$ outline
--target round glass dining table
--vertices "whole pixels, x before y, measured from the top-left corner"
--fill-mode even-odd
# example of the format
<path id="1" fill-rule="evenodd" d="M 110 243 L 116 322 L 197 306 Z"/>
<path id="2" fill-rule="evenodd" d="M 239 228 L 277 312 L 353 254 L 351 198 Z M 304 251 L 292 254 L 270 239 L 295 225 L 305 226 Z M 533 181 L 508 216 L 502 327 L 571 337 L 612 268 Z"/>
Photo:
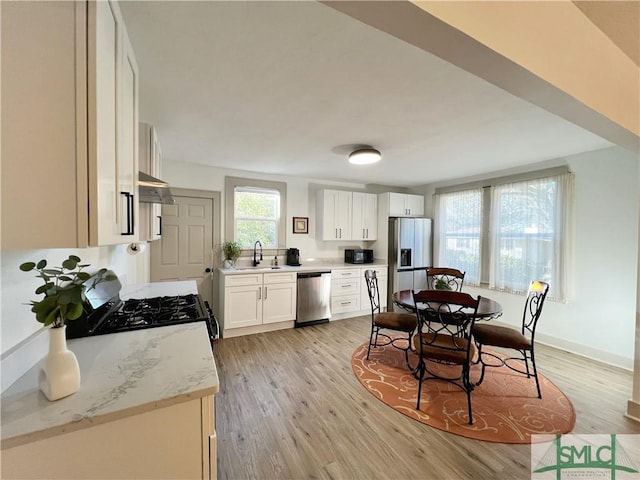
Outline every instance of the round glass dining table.
<path id="1" fill-rule="evenodd" d="M 481 296 L 477 311 L 476 318 L 487 320 L 500 317 L 503 312 L 503 308 L 501 304 L 487 297 Z M 412 290 L 403 290 L 392 293 L 393 302 L 403 308 L 410 311 L 415 311 L 415 307 Z"/>

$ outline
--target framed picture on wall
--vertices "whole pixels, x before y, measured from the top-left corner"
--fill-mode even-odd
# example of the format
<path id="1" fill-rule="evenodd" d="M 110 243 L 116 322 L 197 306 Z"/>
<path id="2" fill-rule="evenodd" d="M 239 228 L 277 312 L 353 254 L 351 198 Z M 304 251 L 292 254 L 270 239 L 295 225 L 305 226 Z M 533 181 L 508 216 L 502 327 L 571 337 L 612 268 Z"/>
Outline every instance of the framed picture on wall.
<path id="1" fill-rule="evenodd" d="M 308 217 L 293 217 L 293 233 L 296 234 L 308 234 Z"/>

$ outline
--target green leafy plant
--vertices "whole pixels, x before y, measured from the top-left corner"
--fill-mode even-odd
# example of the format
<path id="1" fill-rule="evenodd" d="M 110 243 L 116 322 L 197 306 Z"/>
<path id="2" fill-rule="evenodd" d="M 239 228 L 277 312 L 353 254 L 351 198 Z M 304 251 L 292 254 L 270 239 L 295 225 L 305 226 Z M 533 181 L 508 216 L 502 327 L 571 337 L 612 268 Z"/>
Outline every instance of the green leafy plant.
<path id="1" fill-rule="evenodd" d="M 452 290 L 451 286 L 444 280 L 440 278 L 436 279 L 435 284 L 434 286 L 436 290 Z"/>
<path id="2" fill-rule="evenodd" d="M 242 248 L 238 242 L 232 241 L 228 241 L 223 244 L 223 252 L 225 259 L 234 262 L 240 257 Z"/>
<path id="3" fill-rule="evenodd" d="M 90 264 L 80 264 L 81 259 L 71 254 L 59 267 L 47 268 L 47 261 L 43 259 L 38 262 L 25 262 L 18 267 L 25 272 L 38 271 L 37 277 L 42 279 L 44 283 L 35 290 L 35 294 L 45 294 L 44 300 L 29 302 L 32 306 L 31 311 L 35 313 L 37 321 L 47 326 L 51 325 L 55 328 L 64 326 L 67 321 L 77 319 L 82 315 L 83 307 L 84 293 L 104 281 L 112 281 L 118 279 L 114 274 L 107 274 L 107 268 L 100 269 L 93 276 L 82 270 Z M 86 283 L 89 279 L 93 279 L 88 286 Z"/>

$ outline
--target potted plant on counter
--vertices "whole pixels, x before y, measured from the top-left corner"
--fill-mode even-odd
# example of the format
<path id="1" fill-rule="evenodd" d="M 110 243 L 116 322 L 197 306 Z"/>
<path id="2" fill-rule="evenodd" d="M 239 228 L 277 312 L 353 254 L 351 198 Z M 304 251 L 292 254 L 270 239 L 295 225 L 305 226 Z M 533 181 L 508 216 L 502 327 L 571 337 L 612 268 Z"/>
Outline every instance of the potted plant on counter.
<path id="1" fill-rule="evenodd" d="M 225 260 L 223 266 L 226 268 L 230 268 L 234 267 L 237 260 L 240 257 L 242 248 L 238 242 L 232 241 L 228 241 L 223 243 L 223 253 Z"/>
<path id="2" fill-rule="evenodd" d="M 71 254 L 59 267 L 47 267 L 47 261 L 43 259 L 38 262 L 26 262 L 20 265 L 19 269 L 26 272 L 37 271 L 37 277 L 42 279 L 43 284 L 36 288 L 35 294 L 44 294 L 44 299 L 30 302 L 37 321 L 51 327 L 49 331 L 49 353 L 45 356 L 39 378 L 40 388 L 50 401 L 65 397 L 74 393 L 80 388 L 80 372 L 75 354 L 67 349 L 66 340 L 66 322 L 80 318 L 83 312 L 84 293 L 103 281 L 111 281 L 118 278 L 103 268 L 93 275 L 82 270 L 90 265 L 81 263 L 81 258 Z"/>

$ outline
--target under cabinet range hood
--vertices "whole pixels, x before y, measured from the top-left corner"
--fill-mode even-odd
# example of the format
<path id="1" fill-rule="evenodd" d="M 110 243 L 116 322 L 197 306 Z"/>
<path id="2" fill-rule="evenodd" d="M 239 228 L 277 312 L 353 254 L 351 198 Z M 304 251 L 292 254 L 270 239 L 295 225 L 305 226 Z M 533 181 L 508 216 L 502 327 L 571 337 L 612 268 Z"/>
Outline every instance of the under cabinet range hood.
<path id="1" fill-rule="evenodd" d="M 139 179 L 138 183 L 139 191 L 139 201 L 146 203 L 156 203 L 173 205 L 174 201 L 168 184 L 165 182 L 149 175 L 143 172 L 139 172 Z"/>

